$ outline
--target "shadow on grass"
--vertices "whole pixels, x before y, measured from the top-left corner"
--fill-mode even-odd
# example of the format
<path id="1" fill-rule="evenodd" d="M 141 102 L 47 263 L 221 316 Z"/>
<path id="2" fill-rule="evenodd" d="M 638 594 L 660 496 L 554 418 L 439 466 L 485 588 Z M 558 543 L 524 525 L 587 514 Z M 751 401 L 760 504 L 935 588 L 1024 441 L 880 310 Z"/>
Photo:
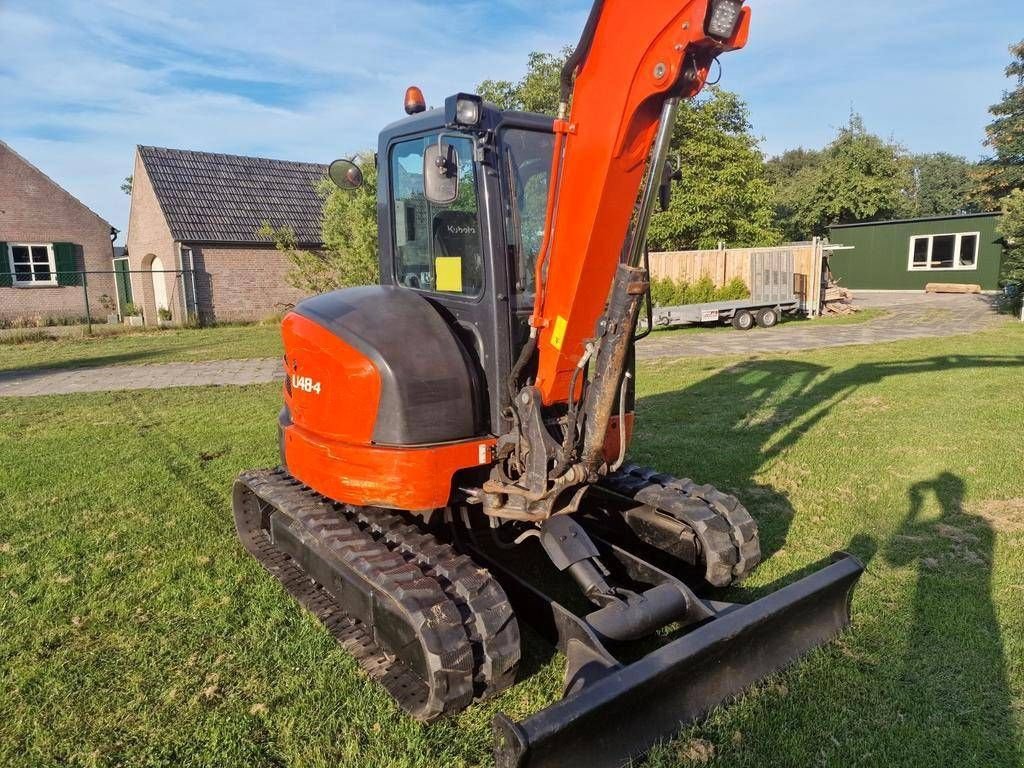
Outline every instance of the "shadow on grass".
<path id="1" fill-rule="evenodd" d="M 1024 760 L 1017 743 L 1018 736 L 999 623 L 992 595 L 993 529 L 984 519 L 964 512 L 965 482 L 949 471 L 910 487 L 908 515 L 892 538 L 880 544 L 866 531 L 856 534 L 844 549 L 868 564 L 876 556 L 897 567 L 915 564 L 919 575 L 911 602 L 906 605 L 908 634 L 903 654 L 886 663 L 895 669 L 891 693 L 874 693 L 887 699 L 886 707 L 900 719 L 890 723 L 901 735 L 901 755 L 942 755 L 962 765 L 1021 766 Z M 768 464 L 794 446 L 860 388 L 894 377 L 949 371 L 1024 367 L 1022 355 L 945 355 L 898 362 L 866 363 L 833 372 L 825 367 L 787 359 L 745 361 L 683 389 L 640 399 L 637 445 L 644 458 L 660 468 L 734 490 L 759 522 L 765 560 L 784 546 L 795 511 L 784 493 L 753 480 Z M 752 602 L 822 567 L 817 562 L 761 587 L 743 589 L 739 602 Z M 940 510 L 940 518 L 923 519 L 923 509 L 933 496 Z M 887 676 L 877 675 L 871 685 L 884 688 Z"/>
<path id="2" fill-rule="evenodd" d="M 784 545 L 795 513 L 786 494 L 755 481 L 757 473 L 796 444 L 835 409 L 861 387 L 895 377 L 964 369 L 1024 367 L 1024 356 L 946 355 L 907 361 L 861 364 L 833 373 L 825 366 L 787 359 L 750 360 L 733 365 L 682 390 L 643 397 L 638 402 L 638 426 L 635 441 L 637 462 L 654 464 L 659 470 L 713 484 L 736 494 L 758 521 L 763 559 L 767 560 Z M 863 558 L 873 555 L 872 547 L 851 542 L 851 553 Z"/>
<path id="3" fill-rule="evenodd" d="M 897 680 L 901 688 L 912 693 L 913 716 L 921 722 L 943 721 L 960 726 L 947 736 L 950 750 L 957 749 L 962 764 L 1015 767 L 1023 764 L 1016 740 L 1017 736 L 1000 627 L 991 593 L 992 569 L 995 535 L 988 521 L 964 511 L 965 480 L 947 470 L 928 481 L 916 482 L 909 490 L 909 511 L 901 526 L 884 547 L 885 561 L 900 568 L 915 564 L 918 575 L 913 600 L 910 631 Z M 938 518 L 924 514 L 927 498 L 933 495 L 941 511 Z M 945 539 L 944 546 L 936 547 L 936 538 Z"/>

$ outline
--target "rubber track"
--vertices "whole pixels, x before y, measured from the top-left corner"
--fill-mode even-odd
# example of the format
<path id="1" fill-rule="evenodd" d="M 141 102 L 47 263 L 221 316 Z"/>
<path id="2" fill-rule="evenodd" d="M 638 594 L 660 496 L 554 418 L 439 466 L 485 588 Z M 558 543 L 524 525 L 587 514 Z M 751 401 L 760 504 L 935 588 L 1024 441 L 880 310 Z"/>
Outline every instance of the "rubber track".
<path id="1" fill-rule="evenodd" d="M 396 513 L 374 508 L 363 509 L 338 504 L 310 490 L 282 470 L 262 470 L 244 473 L 236 481 L 235 524 L 243 544 L 298 602 L 312 612 L 370 676 L 383 685 L 402 708 L 423 722 L 465 708 L 475 696 L 494 692 L 512 683 L 519 657 L 519 628 L 502 589 L 486 572 L 410 524 Z M 393 599 L 415 630 L 427 660 L 428 680 L 423 679 L 397 656 L 375 642 L 372 628 L 346 613 L 325 588 L 313 581 L 292 558 L 274 547 L 262 525 L 267 507 L 279 509 L 305 532 L 356 572 L 372 589 Z"/>
<path id="2" fill-rule="evenodd" d="M 757 523 L 737 499 L 709 485 L 699 485 L 688 479 L 681 479 L 636 465 L 626 465 L 618 471 L 603 478 L 600 484 L 613 492 L 647 505 L 684 523 L 694 531 L 700 543 L 706 567 L 705 578 L 713 586 L 724 587 L 743 579 L 760 563 L 761 557 Z"/>
<path id="3" fill-rule="evenodd" d="M 514 681 L 520 656 L 520 633 L 514 612 L 503 589 L 487 570 L 478 566 L 467 556 L 459 554 L 449 545 L 443 543 L 396 515 L 377 508 L 350 508 L 360 525 L 368 527 L 376 537 L 382 538 L 388 546 L 419 566 L 427 576 L 437 580 L 447 596 L 458 608 L 473 652 L 474 692 L 477 697 L 486 697 L 509 687 Z"/>

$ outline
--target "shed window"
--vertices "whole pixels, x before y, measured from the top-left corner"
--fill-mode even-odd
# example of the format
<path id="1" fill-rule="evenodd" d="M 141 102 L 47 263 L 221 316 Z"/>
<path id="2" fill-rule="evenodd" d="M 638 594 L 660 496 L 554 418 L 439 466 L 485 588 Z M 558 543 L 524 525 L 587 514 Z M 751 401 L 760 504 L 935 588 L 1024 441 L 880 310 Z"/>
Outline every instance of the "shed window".
<path id="1" fill-rule="evenodd" d="M 961 235 L 959 254 L 959 262 L 961 267 L 973 267 L 976 261 L 978 246 L 978 235 Z"/>
<path id="2" fill-rule="evenodd" d="M 39 286 L 50 286 L 57 285 L 56 270 L 53 247 L 51 244 L 8 244 L 8 263 L 13 285 L 26 287 Z"/>
<path id="3" fill-rule="evenodd" d="M 957 233 L 953 234 L 923 235 L 910 237 L 910 245 L 909 270 L 976 270 L 980 237 L 980 233 Z"/>
<path id="4" fill-rule="evenodd" d="M 913 266 L 927 266 L 928 260 L 930 242 L 930 238 L 915 238 L 913 250 Z"/>

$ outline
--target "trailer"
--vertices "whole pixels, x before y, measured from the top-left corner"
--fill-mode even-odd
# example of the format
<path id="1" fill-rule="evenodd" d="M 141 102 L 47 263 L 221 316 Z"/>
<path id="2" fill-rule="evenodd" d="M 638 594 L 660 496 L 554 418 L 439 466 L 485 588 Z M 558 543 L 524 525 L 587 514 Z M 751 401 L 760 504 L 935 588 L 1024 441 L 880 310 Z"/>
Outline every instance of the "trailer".
<path id="1" fill-rule="evenodd" d="M 795 272 L 794 255 L 791 248 L 756 252 L 751 254 L 748 284 L 752 290 L 749 298 L 653 309 L 650 318 L 651 328 L 666 328 L 695 323 L 731 323 L 737 330 L 749 330 L 756 325 L 766 328 L 775 326 L 785 314 L 794 314 L 805 310 L 806 276 Z"/>

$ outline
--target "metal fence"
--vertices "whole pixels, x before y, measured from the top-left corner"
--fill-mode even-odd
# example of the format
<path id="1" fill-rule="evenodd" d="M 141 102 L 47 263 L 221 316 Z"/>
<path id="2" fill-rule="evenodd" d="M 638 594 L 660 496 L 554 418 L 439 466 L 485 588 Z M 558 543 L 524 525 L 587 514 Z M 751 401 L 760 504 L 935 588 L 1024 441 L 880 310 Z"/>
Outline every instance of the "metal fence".
<path id="1" fill-rule="evenodd" d="M 209 296 L 213 279 L 206 273 L 197 274 L 195 270 L 134 270 L 129 268 L 126 261 L 116 260 L 114 268 L 109 270 L 51 270 L 37 267 L 19 272 L 0 271 L 0 290 L 0 300 L 0 327 L 41 327 L 51 325 L 85 325 L 91 334 L 93 325 L 104 319 L 109 323 L 122 323 L 130 325 L 159 325 L 167 323 L 201 323 L 206 319 L 199 300 L 202 292 Z M 133 275 L 145 276 L 138 281 L 150 302 L 138 295 L 132 279 Z M 155 310 L 147 313 L 142 306 L 149 303 Z M 153 279 L 162 274 L 163 280 Z"/>

